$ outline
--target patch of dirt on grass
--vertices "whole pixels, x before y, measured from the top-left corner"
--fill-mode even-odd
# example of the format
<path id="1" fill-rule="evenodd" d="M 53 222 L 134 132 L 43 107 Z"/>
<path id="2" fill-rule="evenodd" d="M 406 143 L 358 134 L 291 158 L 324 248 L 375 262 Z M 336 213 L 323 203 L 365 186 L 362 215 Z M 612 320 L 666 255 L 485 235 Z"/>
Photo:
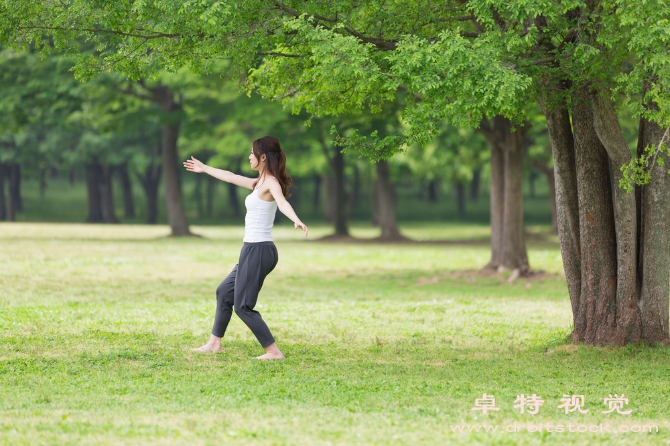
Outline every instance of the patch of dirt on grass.
<path id="1" fill-rule="evenodd" d="M 448 272 L 428 278 L 421 278 L 413 285 L 420 286 L 435 283 L 447 278 L 454 279 L 463 279 L 467 283 L 473 283 L 480 278 L 489 278 L 498 280 L 501 282 L 509 282 L 510 272 L 508 271 L 501 273 L 491 269 L 481 269 L 477 270 L 463 270 Z M 559 278 L 563 276 L 556 274 L 550 273 L 541 270 L 537 271 L 532 271 L 525 275 L 520 276 L 516 281 L 526 281 L 526 288 L 532 288 L 531 282 L 540 281 L 547 278 Z"/>
<path id="2" fill-rule="evenodd" d="M 575 351 L 578 350 L 579 346 L 577 345 L 571 344 L 568 344 L 547 350 L 546 355 L 550 355 L 561 351 L 570 352 L 570 353 Z"/>

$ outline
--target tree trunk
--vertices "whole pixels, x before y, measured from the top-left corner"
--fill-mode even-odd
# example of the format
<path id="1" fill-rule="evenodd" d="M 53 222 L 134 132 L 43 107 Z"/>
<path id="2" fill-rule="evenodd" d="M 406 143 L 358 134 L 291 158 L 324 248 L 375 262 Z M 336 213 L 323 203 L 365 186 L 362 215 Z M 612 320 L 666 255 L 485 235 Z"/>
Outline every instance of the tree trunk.
<path id="1" fill-rule="evenodd" d="M 641 264 L 639 301 L 638 306 L 640 310 L 642 338 L 645 343 L 650 344 L 660 342 L 669 345 L 669 306 L 670 238 L 670 176 L 667 172 L 670 161 L 670 157 L 659 153 L 664 162 L 663 167 L 656 165 L 651 167 L 651 177 L 649 183 L 641 187 L 641 226 L 639 259 Z M 645 146 L 651 145 L 656 149 L 664 132 L 657 124 L 642 119 L 640 123 L 640 133 L 638 145 L 638 153 L 642 152 Z"/>
<path id="2" fill-rule="evenodd" d="M 428 186 L 428 200 L 432 203 L 438 202 L 437 201 L 437 195 L 436 191 L 437 185 L 437 180 L 434 179 L 429 181 Z"/>
<path id="3" fill-rule="evenodd" d="M 535 186 L 535 182 L 536 176 L 535 178 L 535 173 L 532 169 L 529 173 L 529 196 L 530 198 L 534 198 L 536 197 Z"/>
<path id="4" fill-rule="evenodd" d="M 108 165 L 103 165 L 101 169 L 101 175 L 100 179 L 101 185 L 101 203 L 102 219 L 104 223 L 110 223 L 114 224 L 119 222 L 115 215 L 113 196 L 113 167 Z"/>
<path id="5" fill-rule="evenodd" d="M 205 215 L 204 205 L 203 207 L 202 186 L 203 178 L 206 180 L 202 175 L 196 175 L 195 180 L 194 195 L 194 199 L 196 203 L 197 211 L 198 218 L 202 219 Z"/>
<path id="6" fill-rule="evenodd" d="M 529 128 L 528 123 L 512 132 L 512 126 L 509 120 L 501 116 L 494 116 L 490 124 L 483 120 L 480 131 L 487 141 L 491 149 L 491 248 L 492 252 L 491 259 L 485 268 L 516 270 L 522 276 L 530 271 L 523 232 L 523 196 L 522 191 L 523 151 L 523 139 Z"/>
<path id="7" fill-rule="evenodd" d="M 616 296 L 616 316 L 617 338 L 616 342 L 620 345 L 639 342 L 641 335 L 639 310 L 637 306 L 638 299 L 637 280 L 638 276 L 637 267 L 637 214 L 635 194 L 628 193 L 617 185 L 623 178 L 621 167 L 631 161 L 631 154 L 620 127 L 613 105 L 608 98 L 595 94 L 592 98 L 592 108 L 594 128 L 600 141 L 609 155 L 610 161 L 611 182 L 614 188 L 614 218 L 616 234 L 616 257 L 617 273 Z"/>
<path id="8" fill-rule="evenodd" d="M 577 314 L 581 292 L 581 258 L 577 177 L 574 141 L 569 112 L 565 100 L 553 107 L 548 106 L 548 100 L 541 100 L 541 105 L 546 118 L 551 141 L 554 166 L 558 232 L 564 269 L 571 303 L 573 318 Z"/>
<path id="9" fill-rule="evenodd" d="M 358 166 L 354 163 L 352 167 L 353 169 L 353 184 L 352 189 L 351 212 L 353 216 L 353 214 L 360 200 L 360 174 Z"/>
<path id="10" fill-rule="evenodd" d="M 124 202 L 124 218 L 135 218 L 135 213 L 134 200 L 132 190 L 132 183 L 128 171 L 128 167 L 126 163 L 125 163 L 117 167 L 117 173 L 122 187 Z"/>
<path id="11" fill-rule="evenodd" d="M 523 212 L 523 139 L 527 128 L 513 132 L 507 129 L 506 147 L 504 154 L 504 183 L 503 236 L 503 258 L 500 266 L 507 269 L 519 271 L 522 275 L 528 273 L 530 269 L 527 254 L 524 235 Z"/>
<path id="12" fill-rule="evenodd" d="M 536 162 L 532 164 L 536 169 L 545 174 L 547 179 L 549 191 L 549 196 L 551 204 L 551 215 L 552 227 L 551 232 L 558 235 L 557 210 L 556 196 L 555 179 L 554 168 L 540 163 Z"/>
<path id="13" fill-rule="evenodd" d="M 182 198 L 179 181 L 177 144 L 180 124 L 174 117 L 174 112 L 181 110 L 181 105 L 175 102 L 174 93 L 165 85 L 150 89 L 154 96 L 154 101 L 159 104 L 164 111 L 171 114 L 163 125 L 162 134 L 162 163 L 164 174 L 164 183 L 168 220 L 171 230 L 171 236 L 187 236 L 192 235 L 189 229 Z"/>
<path id="14" fill-rule="evenodd" d="M 314 192 L 313 199 L 312 203 L 314 211 L 318 211 L 320 207 L 321 190 L 321 186 L 322 180 L 321 175 L 315 175 L 313 176 L 314 184 Z"/>
<path id="15" fill-rule="evenodd" d="M 147 224 L 156 224 L 158 215 L 158 191 L 161 173 L 161 166 L 152 162 L 146 169 L 143 175 L 139 177 L 143 189 L 145 193 L 147 214 Z"/>
<path id="16" fill-rule="evenodd" d="M 233 212 L 234 217 L 238 218 L 241 215 L 240 210 L 240 206 L 239 202 L 237 186 L 231 183 L 228 183 L 227 188 L 229 200 L 229 205 Z"/>
<path id="17" fill-rule="evenodd" d="M 101 200 L 100 187 L 100 178 L 102 174 L 100 165 L 96 163 L 90 163 L 85 165 L 87 189 L 88 203 L 88 210 L 87 223 L 100 223 L 103 221 Z"/>
<path id="18" fill-rule="evenodd" d="M 39 176 L 39 182 L 40 198 L 44 198 L 45 193 L 47 186 L 47 174 L 48 172 L 47 168 L 42 168 L 44 169 L 40 169 Z"/>
<path id="19" fill-rule="evenodd" d="M 573 340 L 590 344 L 619 344 L 617 337 L 616 299 L 617 277 L 616 254 L 617 250 L 609 172 L 607 164 L 607 153 L 596 133 L 589 99 L 584 91 L 573 94 L 573 120 L 577 175 L 581 253 L 581 292 L 579 306 L 574 321 Z"/>
<path id="20" fill-rule="evenodd" d="M 9 190 L 11 201 L 12 213 L 19 212 L 23 211 L 23 204 L 21 190 L 22 177 L 21 172 L 21 165 L 18 163 L 13 163 L 11 166 L 10 175 L 10 179 Z"/>
<path id="21" fill-rule="evenodd" d="M 405 238 L 400 233 L 397 226 L 396 211 L 390 174 L 389 163 L 385 160 L 376 162 L 377 174 L 378 213 L 379 219 L 379 225 L 382 231 L 380 238 L 386 240 L 397 240 Z"/>
<path id="22" fill-rule="evenodd" d="M 504 170 L 505 172 L 503 142 L 504 144 L 504 126 L 505 122 L 504 118 L 499 117 L 494 117 L 491 121 L 491 128 L 481 127 L 482 133 L 487 140 L 491 151 L 491 170 L 490 213 L 491 235 L 491 258 L 485 268 L 496 269 L 502 264 L 503 252 L 503 221 L 504 199 Z"/>
<path id="23" fill-rule="evenodd" d="M 455 184 L 456 193 L 457 209 L 458 215 L 461 219 L 465 217 L 465 189 L 463 183 L 460 182 Z"/>
<path id="24" fill-rule="evenodd" d="M 7 217 L 6 202 L 7 202 L 5 194 L 5 180 L 7 169 L 6 165 L 0 163 L 0 221 L 4 221 Z"/>
<path id="25" fill-rule="evenodd" d="M 473 171 L 473 177 L 470 186 L 470 198 L 472 202 L 478 201 L 479 195 L 479 190 L 481 174 L 481 166 Z"/>
<path id="26" fill-rule="evenodd" d="M 334 216 L 335 236 L 349 236 L 346 215 L 346 201 L 344 185 L 344 155 L 339 149 L 335 148 L 335 153 L 332 162 L 334 173 L 334 178 L 335 182 L 334 186 Z"/>

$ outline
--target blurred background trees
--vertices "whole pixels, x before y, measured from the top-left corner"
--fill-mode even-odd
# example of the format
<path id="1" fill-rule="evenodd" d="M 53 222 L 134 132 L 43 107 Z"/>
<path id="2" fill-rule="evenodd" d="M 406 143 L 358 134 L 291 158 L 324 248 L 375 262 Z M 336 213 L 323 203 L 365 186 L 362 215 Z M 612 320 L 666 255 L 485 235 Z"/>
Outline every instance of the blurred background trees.
<path id="1" fill-rule="evenodd" d="M 267 134 L 278 135 L 287 154 L 289 170 L 295 181 L 289 200 L 304 220 L 332 223 L 334 237 L 348 237 L 350 221 L 379 226 L 381 240 L 402 240 L 398 221 L 467 221 L 484 224 L 490 222 L 491 168 L 491 148 L 482 132 L 441 123 L 439 135 L 425 147 L 414 143 L 396 157 L 375 163 L 353 151 L 344 151 L 334 143 L 332 128 L 344 136 L 357 129 L 366 134 L 376 129 L 381 137 L 396 133 L 404 126 L 399 117 L 401 96 L 378 113 L 311 118 L 304 111 L 296 116 L 277 103 L 239 92 L 239 81 L 213 74 L 198 77 L 186 70 L 162 74 L 159 82 L 148 79 L 133 82 L 118 74 L 104 73 L 85 83 L 77 82 L 70 71 L 72 62 L 57 53 L 43 59 L 28 52 L 3 51 L 0 61 L 0 107 L 4 118 L 0 124 L 0 216 L 3 220 L 56 221 L 84 221 L 92 223 L 169 223 L 174 235 L 190 234 L 189 224 L 243 223 L 245 191 L 203 175 L 190 175 L 181 169 L 181 161 L 191 155 L 215 167 L 253 176 L 247 161 L 252 140 Z M 555 220 L 552 181 L 536 181 L 543 176 L 550 180 L 553 171 L 547 133 L 540 113 L 523 142 L 524 196 L 530 203 L 524 214 L 530 224 L 552 224 Z M 278 213 L 277 224 L 288 221 Z M 166 165 L 172 173 L 166 177 Z"/>

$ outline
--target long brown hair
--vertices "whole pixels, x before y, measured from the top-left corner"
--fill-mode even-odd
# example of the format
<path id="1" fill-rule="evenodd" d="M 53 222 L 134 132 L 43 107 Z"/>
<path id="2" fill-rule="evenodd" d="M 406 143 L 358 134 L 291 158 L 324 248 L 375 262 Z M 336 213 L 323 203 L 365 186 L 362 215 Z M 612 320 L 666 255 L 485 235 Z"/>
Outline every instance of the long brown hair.
<path id="1" fill-rule="evenodd" d="M 281 149 L 280 142 L 278 138 L 271 136 L 265 136 L 252 142 L 252 152 L 259 162 L 262 154 L 266 154 L 266 159 L 263 171 L 259 172 L 259 176 L 253 184 L 251 189 L 255 189 L 256 185 L 263 174 L 271 173 L 277 179 L 281 186 L 283 195 L 287 198 L 291 196 L 288 192 L 293 183 L 292 179 L 286 170 L 286 155 Z"/>

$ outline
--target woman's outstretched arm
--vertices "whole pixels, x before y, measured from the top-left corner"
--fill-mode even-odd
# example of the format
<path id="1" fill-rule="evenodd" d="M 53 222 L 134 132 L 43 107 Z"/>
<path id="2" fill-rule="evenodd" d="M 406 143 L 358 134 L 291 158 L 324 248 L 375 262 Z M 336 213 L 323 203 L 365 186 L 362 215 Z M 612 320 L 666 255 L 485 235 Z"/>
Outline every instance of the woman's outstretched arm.
<path id="1" fill-rule="evenodd" d="M 204 172 L 220 180 L 240 186 L 248 189 L 252 189 L 253 184 L 256 179 L 242 176 L 225 170 L 215 168 L 208 166 L 191 156 L 191 160 L 188 160 L 183 163 L 186 169 L 193 172 L 200 173 Z"/>
<path id="2" fill-rule="evenodd" d="M 269 179 L 270 184 L 269 189 L 276 202 L 278 207 L 281 212 L 294 222 L 294 228 L 301 228 L 305 232 L 305 236 L 309 235 L 308 234 L 308 229 L 306 225 L 298 218 L 295 212 L 284 196 L 280 184 L 275 180 Z"/>

